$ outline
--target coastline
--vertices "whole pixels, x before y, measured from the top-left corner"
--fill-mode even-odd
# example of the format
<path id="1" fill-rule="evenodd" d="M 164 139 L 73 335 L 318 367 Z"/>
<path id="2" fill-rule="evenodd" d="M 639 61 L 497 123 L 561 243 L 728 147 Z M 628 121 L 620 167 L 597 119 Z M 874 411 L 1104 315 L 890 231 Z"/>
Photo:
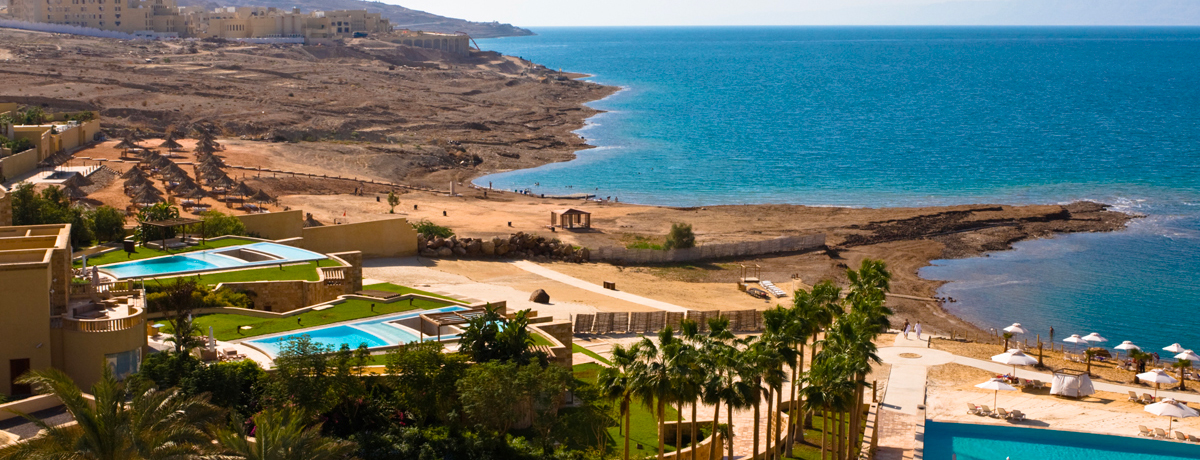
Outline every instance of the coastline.
<path id="1" fill-rule="evenodd" d="M 1014 243 L 1069 233 L 1119 231 L 1139 215 L 1110 210 L 1110 204 L 1081 201 L 1063 205 L 1005 205 L 971 204 L 947 206 L 868 208 L 766 204 L 752 204 L 682 207 L 621 203 L 595 204 L 610 209 L 617 205 L 624 210 L 622 220 L 638 215 L 661 214 L 666 210 L 700 214 L 714 209 L 727 216 L 706 218 L 718 227 L 739 227 L 735 222 L 749 222 L 741 216 L 762 213 L 794 216 L 861 214 L 820 230 L 828 231 L 827 267 L 816 278 L 845 282 L 844 270 L 868 257 L 884 259 L 893 269 L 893 293 L 903 296 L 888 298 L 896 313 L 893 318 L 900 324 L 907 316 L 923 322 L 928 330 L 946 333 L 953 331 L 983 333 L 985 328 L 949 313 L 938 297 L 938 290 L 949 281 L 924 279 L 918 273 L 935 260 L 956 259 L 986 256 L 989 252 L 1011 250 Z M 487 175 L 575 160 L 579 151 L 599 147 L 588 143 L 576 132 L 586 126 L 590 118 L 604 112 L 588 105 L 628 89 L 600 84 L 609 91 L 600 98 L 581 103 L 581 108 L 594 111 L 588 116 L 568 122 L 575 127 L 569 131 L 583 148 L 571 153 L 569 157 L 502 171 L 481 171 L 469 177 L 472 184 L 482 189 L 488 185 L 473 182 Z M 748 241 L 803 232 L 802 228 L 758 228 L 743 225 L 740 229 L 709 232 L 697 227 L 698 242 Z M 812 265 L 814 254 L 780 254 L 717 262 L 765 264 L 778 272 L 776 282 L 789 265 Z M 652 240 L 656 232 L 626 224 L 618 224 L 619 230 L 606 242 L 619 244 L 630 239 Z M 501 233 L 484 225 L 462 222 L 460 227 L 464 236 L 497 236 Z M 727 283 L 736 281 L 728 273 L 706 277 L 702 283 Z M 545 205 L 554 200 L 517 195 L 515 202 L 532 201 Z M 577 238 L 574 243 L 604 243 L 598 238 Z M 560 265 L 560 269 L 583 276 L 589 273 Z M 572 79 L 589 78 L 588 74 L 563 72 Z M 518 218 L 524 213 L 517 212 L 507 217 Z M 605 220 L 593 218 L 599 226 Z"/>

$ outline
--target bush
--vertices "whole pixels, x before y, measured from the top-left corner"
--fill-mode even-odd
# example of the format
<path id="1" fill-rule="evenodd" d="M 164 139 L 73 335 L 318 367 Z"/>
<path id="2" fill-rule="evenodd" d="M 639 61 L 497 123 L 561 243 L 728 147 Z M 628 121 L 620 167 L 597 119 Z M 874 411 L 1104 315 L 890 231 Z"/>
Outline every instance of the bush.
<path id="1" fill-rule="evenodd" d="M 73 205 L 60 188 L 53 186 L 44 189 L 40 194 L 35 192 L 33 184 L 29 183 L 21 183 L 12 194 L 13 225 L 71 224 L 71 244 L 76 247 L 89 247 L 93 240 L 92 223 L 86 216 L 83 208 Z"/>
<path id="2" fill-rule="evenodd" d="M 120 211 L 109 206 L 102 206 L 89 213 L 88 217 L 92 221 L 94 234 L 98 241 L 103 242 L 109 242 L 122 240 L 125 236 L 125 232 L 124 228 L 125 218 L 124 214 Z"/>
<path id="3" fill-rule="evenodd" d="M 695 236 L 691 224 L 675 223 L 672 226 L 667 236 L 666 242 L 664 245 L 665 249 L 685 249 L 695 247 Z"/>
<path id="4" fill-rule="evenodd" d="M 421 235 L 427 238 L 437 237 L 448 238 L 454 235 L 454 232 L 449 228 L 444 226 L 440 226 L 433 223 L 426 219 L 424 219 L 411 225 Z"/>
<path id="5" fill-rule="evenodd" d="M 138 222 L 157 221 L 178 218 L 180 215 L 179 209 L 166 203 L 158 203 L 151 206 L 144 208 L 138 213 Z M 134 233 L 135 240 L 145 243 L 145 242 L 163 239 L 174 238 L 177 233 L 177 229 L 173 227 L 163 229 L 152 227 L 147 227 L 139 226 Z"/>
<path id="6" fill-rule="evenodd" d="M 209 238 L 226 235 L 239 236 L 245 236 L 248 232 L 243 222 L 235 216 L 224 214 L 218 211 L 212 210 L 202 214 L 204 236 Z"/>

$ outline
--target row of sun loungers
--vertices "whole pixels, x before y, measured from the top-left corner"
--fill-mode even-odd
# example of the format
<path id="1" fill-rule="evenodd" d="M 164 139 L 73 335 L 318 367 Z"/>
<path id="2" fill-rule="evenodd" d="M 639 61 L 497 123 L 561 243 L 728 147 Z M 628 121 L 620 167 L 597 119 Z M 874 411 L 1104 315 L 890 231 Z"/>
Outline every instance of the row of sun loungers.
<path id="1" fill-rule="evenodd" d="M 786 297 L 786 292 L 779 288 L 770 281 L 768 280 L 763 280 L 758 283 L 766 290 L 766 291 L 779 298 Z"/>
<path id="2" fill-rule="evenodd" d="M 1170 440 L 1171 438 L 1169 434 L 1163 428 L 1156 428 L 1152 431 L 1143 425 L 1139 425 L 1139 435 L 1153 438 Z M 1180 441 L 1186 441 L 1196 443 L 1200 443 L 1200 438 L 1193 435 L 1186 435 L 1179 431 L 1174 431 L 1174 439 Z"/>
<path id="3" fill-rule="evenodd" d="M 1149 393 L 1143 393 L 1141 397 L 1138 396 L 1135 391 L 1128 391 L 1129 396 L 1128 400 L 1132 402 L 1136 402 L 1144 404 L 1151 404 L 1157 402 L 1157 399 Z"/>
<path id="4" fill-rule="evenodd" d="M 1010 422 L 1017 422 L 1026 420 L 1026 416 L 1018 410 L 1007 411 L 1003 408 L 997 408 L 994 412 L 987 405 L 978 406 L 968 402 L 968 413 L 973 415 L 984 416 L 1003 419 Z"/>

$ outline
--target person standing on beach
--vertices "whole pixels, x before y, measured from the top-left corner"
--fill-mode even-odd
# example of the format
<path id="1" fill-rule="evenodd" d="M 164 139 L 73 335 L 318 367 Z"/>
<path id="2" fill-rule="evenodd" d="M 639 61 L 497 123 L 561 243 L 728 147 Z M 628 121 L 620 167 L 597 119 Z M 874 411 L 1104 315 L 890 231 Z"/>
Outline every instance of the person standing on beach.
<path id="1" fill-rule="evenodd" d="M 908 319 L 905 319 L 904 324 L 902 328 L 905 340 L 906 339 L 908 339 L 908 335 L 910 331 L 910 327 L 911 327 Z"/>
<path id="2" fill-rule="evenodd" d="M 917 335 L 918 340 L 921 340 L 922 328 L 921 324 L 918 320 L 915 325 L 915 331 Z"/>

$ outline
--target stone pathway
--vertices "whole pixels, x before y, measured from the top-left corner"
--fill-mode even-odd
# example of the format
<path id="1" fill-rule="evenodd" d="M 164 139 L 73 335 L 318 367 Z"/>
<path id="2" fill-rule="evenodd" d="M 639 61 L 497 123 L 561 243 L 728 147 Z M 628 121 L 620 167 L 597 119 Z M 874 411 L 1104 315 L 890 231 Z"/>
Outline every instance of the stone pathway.
<path id="1" fill-rule="evenodd" d="M 928 335 L 918 340 L 915 333 L 910 333 L 907 340 L 903 334 L 898 334 L 892 347 L 880 348 L 879 355 L 883 362 L 892 365 L 884 398 L 881 405 L 879 450 L 876 457 L 881 460 L 910 459 L 913 455 L 916 422 L 921 415 L 918 406 L 925 403 L 925 391 L 928 367 L 951 362 L 956 358 L 950 353 L 928 348 Z"/>
<path id="2" fill-rule="evenodd" d="M 673 312 L 687 312 L 687 308 L 621 291 L 605 289 L 601 286 L 549 269 L 528 261 L 515 261 L 511 263 L 517 267 L 534 274 L 565 284 L 599 294 L 661 310 Z"/>

